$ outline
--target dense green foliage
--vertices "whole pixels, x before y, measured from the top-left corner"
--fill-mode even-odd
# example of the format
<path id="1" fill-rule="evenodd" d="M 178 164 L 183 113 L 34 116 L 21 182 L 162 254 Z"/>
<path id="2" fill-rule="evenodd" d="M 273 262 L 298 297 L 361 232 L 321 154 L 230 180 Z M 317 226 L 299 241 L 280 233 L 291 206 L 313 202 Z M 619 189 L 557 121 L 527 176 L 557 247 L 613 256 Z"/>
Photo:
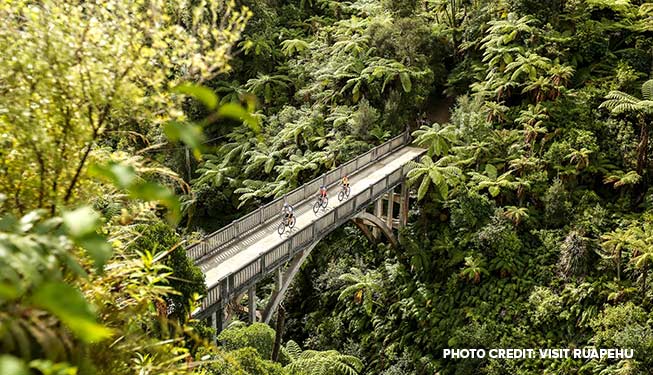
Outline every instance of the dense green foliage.
<path id="1" fill-rule="evenodd" d="M 362 1 L 346 2 L 325 1 L 264 1 L 247 3 L 255 13 L 240 44 L 244 54 L 233 60 L 233 72 L 210 83 L 226 102 L 243 100 L 248 92 L 259 96 L 264 136 L 257 139 L 238 126 L 221 137 L 213 157 L 200 165 L 192 187 L 196 194 L 195 225 L 203 226 L 211 212 L 241 212 L 289 190 L 411 125 L 416 144 L 429 150 L 409 176 L 417 200 L 399 250 L 367 243 L 352 227 L 336 232 L 319 246 L 297 280 L 285 307 L 291 311 L 284 335 L 315 350 L 336 349 L 363 359 L 365 374 L 426 373 L 458 374 L 621 373 L 651 373 L 647 350 L 653 342 L 649 333 L 651 247 L 650 142 L 653 48 L 653 5 L 638 1 Z M 442 348 L 582 347 L 588 345 L 635 348 L 635 359 L 618 361 L 548 360 L 442 360 Z M 456 97 L 448 123 L 432 123 L 441 93 Z"/>

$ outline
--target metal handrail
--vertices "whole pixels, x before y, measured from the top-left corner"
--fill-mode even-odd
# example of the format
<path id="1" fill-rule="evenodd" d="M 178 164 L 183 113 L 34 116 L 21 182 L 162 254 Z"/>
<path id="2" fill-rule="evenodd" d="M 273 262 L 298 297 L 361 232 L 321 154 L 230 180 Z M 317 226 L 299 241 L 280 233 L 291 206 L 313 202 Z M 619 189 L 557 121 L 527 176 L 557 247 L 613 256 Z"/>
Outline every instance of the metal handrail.
<path id="1" fill-rule="evenodd" d="M 360 171 L 380 159 L 399 148 L 408 144 L 410 138 L 409 133 L 406 131 L 386 142 L 373 148 L 367 152 L 333 170 L 327 172 L 315 179 L 303 185 L 234 221 L 222 228 L 206 236 L 186 249 L 187 255 L 191 260 L 195 261 L 217 252 L 233 241 L 271 219 L 276 217 L 280 211 L 284 201 L 291 199 L 290 204 L 301 202 L 311 196 L 315 192 L 305 188 L 318 181 L 327 186 L 335 185 L 343 176 L 343 171 L 350 175 L 351 164 L 355 165 L 354 171 Z"/>

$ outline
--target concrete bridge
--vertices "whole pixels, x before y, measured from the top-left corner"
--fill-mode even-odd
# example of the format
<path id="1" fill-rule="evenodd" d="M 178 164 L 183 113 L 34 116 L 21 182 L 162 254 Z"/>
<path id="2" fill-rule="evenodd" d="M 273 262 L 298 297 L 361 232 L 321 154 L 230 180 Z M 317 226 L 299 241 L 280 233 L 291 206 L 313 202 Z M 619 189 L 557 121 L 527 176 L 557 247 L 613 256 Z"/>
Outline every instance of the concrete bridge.
<path id="1" fill-rule="evenodd" d="M 213 327 L 220 331 L 228 319 L 227 305 L 237 306 L 246 292 L 248 296 L 250 322 L 257 321 L 256 298 L 256 284 L 270 275 L 275 275 L 276 287 L 266 308 L 258 318 L 264 322 L 269 323 L 298 270 L 319 241 L 331 232 L 348 221 L 353 221 L 370 240 L 376 241 L 382 233 L 393 245 L 397 244 L 393 229 L 403 227 L 407 221 L 409 193 L 404 179 L 410 168 L 409 162 L 421 156 L 425 150 L 408 146 L 410 134 L 406 132 L 402 134 L 254 211 L 209 235 L 187 249 L 187 254 L 205 274 L 208 291 L 200 308 L 192 314 L 197 318 L 210 320 Z M 284 201 L 293 205 L 297 222 L 294 228 L 280 236 L 276 230 L 281 220 L 280 214 Z M 315 214 L 312 209 L 320 185 L 327 185 L 329 201 L 327 208 Z M 341 177 L 349 175 L 351 190 L 350 196 L 341 202 L 337 199 Z M 401 184 L 400 194 L 394 193 Z"/>

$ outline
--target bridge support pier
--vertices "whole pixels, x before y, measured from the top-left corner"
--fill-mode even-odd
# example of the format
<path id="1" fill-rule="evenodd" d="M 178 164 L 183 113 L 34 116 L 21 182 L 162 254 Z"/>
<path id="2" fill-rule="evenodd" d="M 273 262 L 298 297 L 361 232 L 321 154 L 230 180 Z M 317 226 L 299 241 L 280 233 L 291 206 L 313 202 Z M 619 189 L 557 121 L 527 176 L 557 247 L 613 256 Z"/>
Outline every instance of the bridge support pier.
<path id="1" fill-rule="evenodd" d="M 212 339 L 213 343 L 217 341 L 217 336 L 220 332 L 226 328 L 225 313 L 224 308 L 221 304 L 216 310 L 211 313 L 209 317 L 210 321 L 210 325 L 216 332 Z"/>
<path id="2" fill-rule="evenodd" d="M 387 192 L 387 200 L 388 204 L 387 207 L 386 219 L 386 223 L 389 228 L 393 228 L 394 206 L 394 188 Z"/>
<path id="3" fill-rule="evenodd" d="M 381 198 L 375 202 L 374 207 L 374 215 L 378 217 L 382 217 L 383 215 L 383 199 Z M 379 228 L 373 225 L 372 229 L 372 233 L 375 238 L 379 238 L 381 234 L 381 232 Z"/>
<path id="4" fill-rule="evenodd" d="M 409 203 L 409 191 L 408 184 L 404 178 L 401 185 L 400 205 L 399 220 L 399 228 L 404 228 L 407 224 L 408 219 Z"/>
<path id="5" fill-rule="evenodd" d="M 256 322 L 256 315 L 257 309 L 256 298 L 256 286 L 254 285 L 248 289 L 248 309 L 249 323 L 252 324 Z"/>

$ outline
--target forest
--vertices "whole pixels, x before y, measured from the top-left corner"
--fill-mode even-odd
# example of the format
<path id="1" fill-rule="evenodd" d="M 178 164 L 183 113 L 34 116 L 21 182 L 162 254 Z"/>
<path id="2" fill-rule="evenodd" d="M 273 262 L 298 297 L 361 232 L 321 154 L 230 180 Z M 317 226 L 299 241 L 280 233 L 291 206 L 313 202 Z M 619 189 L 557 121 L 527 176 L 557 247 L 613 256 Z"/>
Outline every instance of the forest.
<path id="1" fill-rule="evenodd" d="M 552 374 L 653 374 L 653 277 L 653 142 L 649 142 L 653 112 L 653 2 L 631 0 L 0 0 L 0 250 L 0 375 L 155 374 L 247 375 Z M 207 292 L 205 276 L 184 251 L 191 243 L 407 130 L 413 146 L 426 149 L 406 177 L 412 193 L 407 227 L 400 229 L 398 246 L 369 240 L 354 224 L 344 225 L 320 241 L 298 273 L 282 304 L 283 324 L 246 323 L 246 300 L 222 332 L 192 315 Z M 586 347 L 633 349 L 633 358 L 450 359 L 443 356 L 445 348 L 520 348 L 573 349 Z M 263 309 L 274 282 L 268 279 L 258 304 Z"/>

